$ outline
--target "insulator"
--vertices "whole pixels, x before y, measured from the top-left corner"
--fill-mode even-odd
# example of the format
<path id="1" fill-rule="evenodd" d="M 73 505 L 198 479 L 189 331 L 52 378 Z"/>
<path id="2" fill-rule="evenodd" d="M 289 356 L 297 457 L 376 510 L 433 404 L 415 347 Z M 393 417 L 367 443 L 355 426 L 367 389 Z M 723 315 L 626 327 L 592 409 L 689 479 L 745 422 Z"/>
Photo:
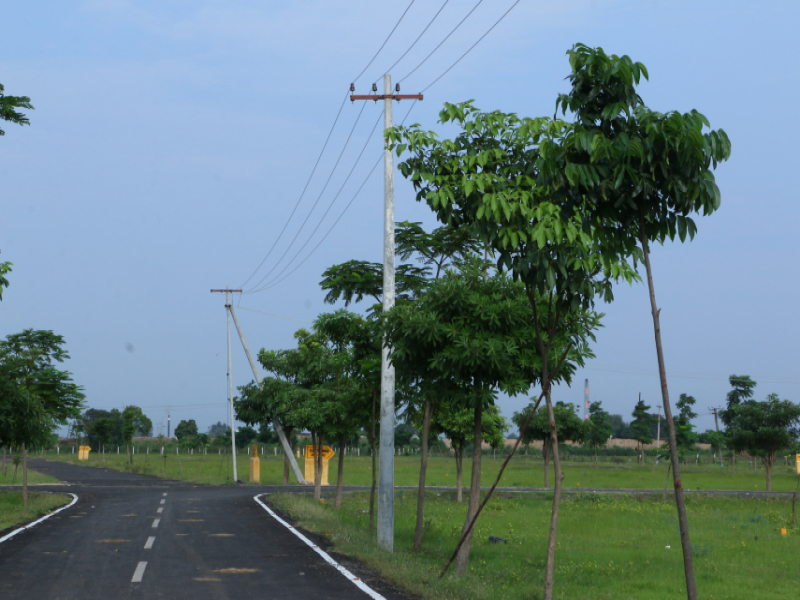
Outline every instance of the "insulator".
<path id="1" fill-rule="evenodd" d="M 376 83 L 373 83 L 372 86 L 372 90 L 373 92 L 377 92 L 377 87 Z"/>
<path id="2" fill-rule="evenodd" d="M 354 92 L 355 90 L 355 88 L 354 83 L 351 83 L 350 86 L 350 92 Z"/>
<path id="3" fill-rule="evenodd" d="M 400 93 L 400 86 L 398 82 L 395 87 L 396 92 Z"/>

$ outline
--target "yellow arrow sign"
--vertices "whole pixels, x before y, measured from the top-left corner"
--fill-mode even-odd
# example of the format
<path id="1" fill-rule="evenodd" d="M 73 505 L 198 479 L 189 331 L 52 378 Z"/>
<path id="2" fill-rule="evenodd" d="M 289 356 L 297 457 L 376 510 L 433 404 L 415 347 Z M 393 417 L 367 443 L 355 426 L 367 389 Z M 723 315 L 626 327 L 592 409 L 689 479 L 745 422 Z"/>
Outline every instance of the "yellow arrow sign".
<path id="1" fill-rule="evenodd" d="M 335 453 L 330 446 L 324 445 L 322 447 L 322 457 L 324 460 L 328 460 L 333 457 Z M 314 458 L 314 445 L 306 445 L 306 458 Z"/>

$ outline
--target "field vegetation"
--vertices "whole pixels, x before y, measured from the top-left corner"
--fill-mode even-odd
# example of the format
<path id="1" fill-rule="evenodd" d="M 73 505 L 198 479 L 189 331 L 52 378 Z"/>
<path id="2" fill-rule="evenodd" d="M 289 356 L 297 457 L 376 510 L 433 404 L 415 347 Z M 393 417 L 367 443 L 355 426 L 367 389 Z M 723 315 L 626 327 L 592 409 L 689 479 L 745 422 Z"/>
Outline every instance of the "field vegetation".
<path id="1" fill-rule="evenodd" d="M 71 498 L 63 494 L 57 494 L 33 492 L 29 494 L 27 506 L 23 503 L 22 491 L 0 491 L 0 533 L 9 528 L 35 520 L 39 517 L 69 502 Z M 33 471 L 29 475 L 34 476 Z"/>

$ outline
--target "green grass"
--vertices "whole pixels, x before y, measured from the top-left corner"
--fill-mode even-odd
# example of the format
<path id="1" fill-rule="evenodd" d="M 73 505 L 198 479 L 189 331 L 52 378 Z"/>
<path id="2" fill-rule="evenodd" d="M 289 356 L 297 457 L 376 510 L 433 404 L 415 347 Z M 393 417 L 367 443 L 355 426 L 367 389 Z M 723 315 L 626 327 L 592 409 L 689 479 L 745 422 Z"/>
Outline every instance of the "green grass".
<path id="1" fill-rule="evenodd" d="M 226 484 L 232 481 L 231 456 L 211 454 L 203 456 L 168 453 L 166 461 L 157 455 L 136 454 L 133 467 L 128 465 L 127 456 L 109 453 L 104 457 L 92 452 L 89 461 L 78 462 L 75 455 L 64 453 L 59 456 L 50 453 L 47 458 L 58 459 L 77 464 L 150 474 L 164 477 L 210 484 Z M 564 485 L 569 488 L 588 487 L 634 489 L 663 489 L 667 473 L 666 460 L 657 466 L 649 464 L 641 467 L 633 463 L 613 464 L 608 462 L 595 469 L 592 463 L 566 461 L 564 465 L 565 479 Z M 682 481 L 685 489 L 698 490 L 732 490 L 763 491 L 767 488 L 764 468 L 754 469 L 741 460 L 734 475 L 729 467 L 723 469 L 711 464 L 689 464 L 682 467 Z M 544 477 L 541 459 L 515 457 L 508 466 L 500 483 L 501 487 L 544 487 Z M 450 458 L 433 456 L 429 462 L 427 484 L 431 486 L 456 486 L 455 461 Z M 371 461 L 369 457 L 356 457 L 346 456 L 344 479 L 346 485 L 371 485 Z M 403 486 L 416 486 L 419 480 L 419 456 L 401 456 L 395 458 L 395 484 Z M 281 457 L 267 456 L 260 461 L 261 480 L 262 484 L 278 484 L 282 483 L 283 463 Z M 772 491 L 793 491 L 799 480 L 793 469 L 777 465 L 773 470 Z M 482 486 L 489 486 L 493 483 L 502 462 L 485 455 L 482 462 Z M 249 457 L 240 454 L 237 458 L 239 478 L 246 480 L 249 472 Z M 334 456 L 329 465 L 329 482 L 335 486 L 338 469 L 338 459 Z M 468 482 L 472 461 L 464 459 L 464 482 Z M 289 482 L 295 482 L 292 474 Z"/>
<path id="2" fill-rule="evenodd" d="M 29 522 L 71 501 L 71 497 L 61 494 L 56 494 L 29 492 L 28 507 L 23 507 L 22 491 L 1 491 L 0 496 L 0 531 L 21 524 Z"/>
<path id="3" fill-rule="evenodd" d="M 416 506 L 416 492 L 397 492 L 395 503 L 395 553 L 378 550 L 367 528 L 368 493 L 346 494 L 341 510 L 333 509 L 330 499 L 322 506 L 305 494 L 270 494 L 267 501 L 293 515 L 301 526 L 326 536 L 339 552 L 356 557 L 401 587 L 429 599 L 534 599 L 542 597 L 544 560 L 552 499 L 543 495 L 493 498 L 477 523 L 467 575 L 460 577 L 450 573 L 441 581 L 437 576 L 455 547 L 465 517 L 466 503 L 455 503 L 451 493 L 426 495 L 426 529 L 422 552 L 411 552 Z M 606 598 L 671 599 L 685 596 L 682 557 L 674 503 L 652 498 L 577 494 L 566 496 L 562 504 L 556 558 L 555 597 L 574 600 Z M 701 599 L 750 598 L 782 600 L 797 596 L 797 558 L 800 554 L 800 531 L 792 528 L 784 538 L 777 529 L 786 526 L 791 510 L 787 499 L 749 499 L 694 496 L 687 498 L 697 585 Z M 508 544 L 492 544 L 487 540 L 491 534 L 508 540 Z"/>
<path id="4" fill-rule="evenodd" d="M 6 474 L 4 475 L 0 467 L 0 486 L 12 485 L 22 485 L 22 464 L 20 463 L 15 476 L 15 469 L 13 464 L 11 464 L 9 456 L 7 457 L 6 468 Z M 52 483 L 56 483 L 57 479 L 35 471 L 29 468 L 28 471 L 28 484 Z"/>

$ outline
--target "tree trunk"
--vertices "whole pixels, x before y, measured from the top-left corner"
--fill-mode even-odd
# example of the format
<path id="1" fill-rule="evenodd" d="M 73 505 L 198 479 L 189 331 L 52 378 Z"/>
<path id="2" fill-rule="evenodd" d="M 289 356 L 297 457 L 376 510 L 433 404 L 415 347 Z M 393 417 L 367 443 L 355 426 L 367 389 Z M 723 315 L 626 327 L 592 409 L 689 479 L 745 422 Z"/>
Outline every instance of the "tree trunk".
<path id="1" fill-rule="evenodd" d="M 595 448 L 594 455 L 594 463 L 596 469 L 598 466 L 598 457 L 597 448 Z"/>
<path id="2" fill-rule="evenodd" d="M 544 440 L 543 443 L 544 470 L 544 487 L 549 489 L 549 455 L 548 451 L 549 447 L 549 443 L 548 440 Z"/>
<path id="3" fill-rule="evenodd" d="M 321 470 L 318 466 L 317 461 L 320 453 L 320 449 L 318 444 L 319 436 L 313 431 L 311 431 L 312 443 L 312 447 L 315 453 L 313 458 L 315 467 L 314 478 L 314 499 L 318 502 L 321 498 Z"/>
<path id="4" fill-rule="evenodd" d="M 764 459 L 762 459 L 763 464 L 764 463 L 766 471 L 766 491 L 771 493 L 771 472 L 774 461 L 774 456 L 769 455 Z"/>
<path id="5" fill-rule="evenodd" d="M 558 445 L 557 430 L 552 405 L 549 385 L 545 393 L 551 436 L 550 440 L 554 465 L 554 493 L 545 568 L 545 581 L 544 600 L 552 600 L 553 596 L 555 552 L 558 519 L 563 475 L 561 471 Z M 546 364 L 543 370 L 543 380 L 547 381 Z"/>
<path id="6" fill-rule="evenodd" d="M 285 452 L 281 446 L 281 452 L 283 453 L 284 461 L 283 485 L 288 485 L 289 481 L 290 467 L 290 460 Z M 288 427 L 284 426 L 284 432 L 288 441 L 292 439 L 291 434 L 292 436 L 293 427 Z"/>
<path id="7" fill-rule="evenodd" d="M 693 565 L 692 550 L 690 540 L 687 514 L 686 512 L 681 481 L 679 460 L 675 428 L 670 406 L 664 357 L 661 338 L 660 319 L 660 309 L 657 308 L 647 238 L 644 226 L 644 216 L 640 221 L 640 232 L 648 285 L 651 306 L 662 395 L 662 399 L 668 430 L 668 440 L 670 451 L 676 502 L 684 563 L 687 598 L 691 600 L 697 600 L 697 593 Z"/>
<path id="8" fill-rule="evenodd" d="M 27 461 L 26 445 L 24 442 L 22 445 L 22 452 L 23 474 L 23 503 L 24 507 L 27 507 L 28 499 Z"/>
<path id="9" fill-rule="evenodd" d="M 339 440 L 339 454 L 337 480 L 337 487 L 334 507 L 338 510 L 341 506 L 342 495 L 343 475 L 344 453 L 345 448 L 346 436 L 341 433 Z"/>
<path id="10" fill-rule="evenodd" d="M 482 408 L 479 403 L 475 410 L 475 417 L 473 441 L 474 441 L 472 470 L 471 475 L 470 494 L 466 519 L 462 531 L 462 536 L 469 527 L 471 522 L 479 507 L 480 501 L 480 481 L 481 459 L 482 425 Z M 457 573 L 462 574 L 466 573 L 472 538 L 475 530 L 474 526 L 465 537 L 456 559 L 456 565 L 455 569 Z"/>
<path id="11" fill-rule="evenodd" d="M 457 502 L 462 502 L 463 500 L 462 480 L 463 474 L 463 445 L 457 449 L 456 456 L 456 464 L 457 476 L 456 480 L 457 496 Z"/>
<path id="12" fill-rule="evenodd" d="M 430 401 L 426 400 L 424 407 L 421 446 L 421 462 L 418 489 L 417 502 L 417 512 L 413 546 L 413 550 L 420 550 L 423 536 L 424 518 L 424 497 L 428 457 L 428 441 L 430 432 L 432 409 Z"/>
<path id="13" fill-rule="evenodd" d="M 4 444 L 3 449 L 2 472 L 3 476 L 7 475 L 6 474 L 6 454 L 7 448 Z"/>
<path id="14" fill-rule="evenodd" d="M 371 430 L 369 440 L 371 451 L 371 460 L 372 466 L 371 468 L 372 478 L 370 494 L 369 517 L 369 528 L 371 532 L 375 529 L 375 509 L 376 475 L 377 468 L 376 461 L 375 426 L 376 424 L 376 400 L 378 391 L 373 389 L 373 399 L 371 425 Z"/>

